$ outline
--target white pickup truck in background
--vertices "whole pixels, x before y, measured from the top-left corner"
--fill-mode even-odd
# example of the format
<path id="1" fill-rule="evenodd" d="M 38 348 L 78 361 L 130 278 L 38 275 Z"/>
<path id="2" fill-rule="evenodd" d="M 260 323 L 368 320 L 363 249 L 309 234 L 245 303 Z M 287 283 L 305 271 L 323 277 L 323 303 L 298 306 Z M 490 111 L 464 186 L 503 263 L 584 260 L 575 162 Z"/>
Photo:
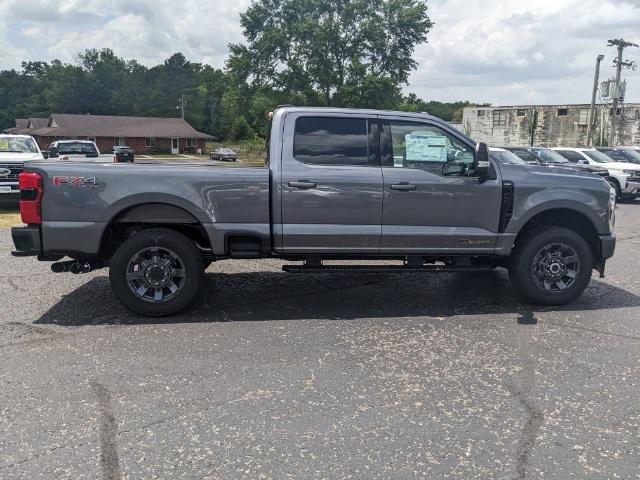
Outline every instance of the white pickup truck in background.
<path id="1" fill-rule="evenodd" d="M 18 135 L 0 134 L 0 198 L 13 198 L 17 199 L 19 195 L 18 176 L 23 170 L 24 162 L 34 160 L 43 160 L 43 156 L 38 146 L 33 137 L 26 135 Z"/>
<path id="2" fill-rule="evenodd" d="M 64 161 L 71 160 L 76 160 L 89 161 L 94 160 L 98 162 L 113 161 L 113 153 L 101 154 L 96 144 L 92 141 L 86 140 L 59 140 L 50 144 L 44 155 L 50 159 L 56 159 Z"/>

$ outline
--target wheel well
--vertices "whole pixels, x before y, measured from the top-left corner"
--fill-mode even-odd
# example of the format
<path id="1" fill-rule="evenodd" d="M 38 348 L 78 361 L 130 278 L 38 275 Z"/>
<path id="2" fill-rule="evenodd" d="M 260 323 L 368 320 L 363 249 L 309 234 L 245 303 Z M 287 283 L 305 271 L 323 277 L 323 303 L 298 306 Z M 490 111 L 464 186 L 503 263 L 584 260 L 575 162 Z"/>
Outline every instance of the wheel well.
<path id="1" fill-rule="evenodd" d="M 206 258 L 211 250 L 211 245 L 206 231 L 200 222 L 192 215 L 182 208 L 167 204 L 151 203 L 135 206 L 121 211 L 111 220 L 103 233 L 100 243 L 99 256 L 105 259 L 109 259 L 123 242 L 132 235 L 150 228 L 167 228 L 178 232 L 193 240 L 196 245 Z"/>
<path id="2" fill-rule="evenodd" d="M 590 219 L 583 214 L 577 211 L 569 209 L 552 209 L 540 213 L 531 218 L 520 231 L 517 236 L 515 242 L 517 245 L 518 240 L 528 231 L 532 228 L 542 225 L 550 225 L 557 226 L 569 229 L 579 234 L 587 243 L 591 248 L 594 258 L 598 258 L 599 252 L 598 234 L 596 229 Z"/>

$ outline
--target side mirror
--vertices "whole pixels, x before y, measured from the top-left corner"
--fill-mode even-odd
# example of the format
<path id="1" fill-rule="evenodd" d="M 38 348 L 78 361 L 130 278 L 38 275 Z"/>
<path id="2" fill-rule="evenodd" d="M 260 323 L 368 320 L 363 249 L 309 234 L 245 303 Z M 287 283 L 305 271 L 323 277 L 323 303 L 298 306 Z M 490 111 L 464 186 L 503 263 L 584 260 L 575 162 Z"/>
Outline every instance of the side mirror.
<path id="1" fill-rule="evenodd" d="M 482 142 L 478 142 L 475 148 L 474 163 L 473 165 L 474 171 L 478 177 L 483 178 L 487 178 L 490 174 L 490 168 L 489 155 L 488 148 L 486 144 Z"/>
<path id="2" fill-rule="evenodd" d="M 59 154 L 57 148 L 53 147 L 50 147 L 48 151 L 48 158 L 55 158 L 59 156 Z"/>

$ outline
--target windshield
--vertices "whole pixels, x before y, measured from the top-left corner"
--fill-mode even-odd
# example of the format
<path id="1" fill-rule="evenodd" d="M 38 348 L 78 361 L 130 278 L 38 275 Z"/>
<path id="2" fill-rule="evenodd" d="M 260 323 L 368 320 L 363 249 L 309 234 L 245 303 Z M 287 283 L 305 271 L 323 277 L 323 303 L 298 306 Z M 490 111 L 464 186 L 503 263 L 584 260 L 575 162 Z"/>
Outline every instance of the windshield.
<path id="1" fill-rule="evenodd" d="M 509 151 L 503 150 L 495 150 L 491 149 L 490 154 L 493 159 L 502 164 L 527 165 L 527 162 L 526 162 L 515 154 Z"/>
<path id="2" fill-rule="evenodd" d="M 64 143 L 58 143 L 58 154 L 73 154 L 77 153 L 84 154 L 96 154 L 98 153 L 96 149 L 92 143 L 78 142 L 68 142 Z"/>
<path id="3" fill-rule="evenodd" d="M 36 144 L 32 137 L 20 137 L 2 136 L 0 139 L 0 152 L 23 153 L 38 153 L 38 149 Z"/>
<path id="4" fill-rule="evenodd" d="M 612 162 L 612 159 L 606 155 L 601 152 L 594 150 L 584 150 L 583 153 L 585 154 L 591 159 L 598 163 L 608 163 Z"/>
<path id="5" fill-rule="evenodd" d="M 633 150 L 623 149 L 625 150 L 620 150 L 620 151 L 626 159 L 626 161 L 633 163 L 640 163 L 640 153 L 637 152 Z"/>
<path id="6" fill-rule="evenodd" d="M 560 164 L 571 163 L 567 159 L 558 153 L 552 150 L 540 148 L 541 149 L 533 149 L 534 153 L 540 158 L 541 158 L 544 163 L 555 163 Z"/>

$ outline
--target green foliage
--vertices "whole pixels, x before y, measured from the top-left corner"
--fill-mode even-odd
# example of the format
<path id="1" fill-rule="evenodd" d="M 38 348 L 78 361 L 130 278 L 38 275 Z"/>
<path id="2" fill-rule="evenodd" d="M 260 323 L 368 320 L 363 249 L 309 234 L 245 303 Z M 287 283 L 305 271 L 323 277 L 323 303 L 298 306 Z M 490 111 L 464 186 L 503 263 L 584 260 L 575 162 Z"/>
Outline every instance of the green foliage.
<path id="1" fill-rule="evenodd" d="M 232 141 L 247 140 L 253 138 L 254 133 L 244 116 L 241 115 L 236 117 L 231 126 L 229 133 L 229 137 Z"/>
<path id="2" fill-rule="evenodd" d="M 426 41 L 427 34 L 432 25 L 427 13 L 426 0 L 257 0 L 240 16 L 247 45 L 232 45 L 227 67 L 236 77 L 253 85 L 266 86 L 320 100 L 322 105 L 353 106 L 376 103 L 391 104 L 398 95 L 400 85 L 406 83 L 410 73 L 417 65 L 412 56 L 415 46 Z M 370 93 L 389 97 L 381 99 L 370 98 Z"/>
<path id="3" fill-rule="evenodd" d="M 198 130 L 226 139 L 255 141 L 266 136 L 268 129 L 268 113 L 281 103 L 308 106 L 326 105 L 428 112 L 449 121 L 459 121 L 467 102 L 444 103 L 423 101 L 413 94 L 402 97 L 401 89 L 417 64 L 412 57 L 415 46 L 424 42 L 432 25 L 427 13 L 426 0 L 255 0 L 241 17 L 247 45 L 232 45 L 224 70 L 190 61 L 180 53 L 175 53 L 159 65 L 147 67 L 134 60 L 123 59 L 108 49 L 90 49 L 78 54 L 74 63 L 52 62 L 24 62 L 20 70 L 0 71 L 0 130 L 13 126 L 15 118 L 45 117 L 52 113 L 84 113 L 118 115 L 179 117 L 179 99 L 185 95 L 185 119 Z"/>

